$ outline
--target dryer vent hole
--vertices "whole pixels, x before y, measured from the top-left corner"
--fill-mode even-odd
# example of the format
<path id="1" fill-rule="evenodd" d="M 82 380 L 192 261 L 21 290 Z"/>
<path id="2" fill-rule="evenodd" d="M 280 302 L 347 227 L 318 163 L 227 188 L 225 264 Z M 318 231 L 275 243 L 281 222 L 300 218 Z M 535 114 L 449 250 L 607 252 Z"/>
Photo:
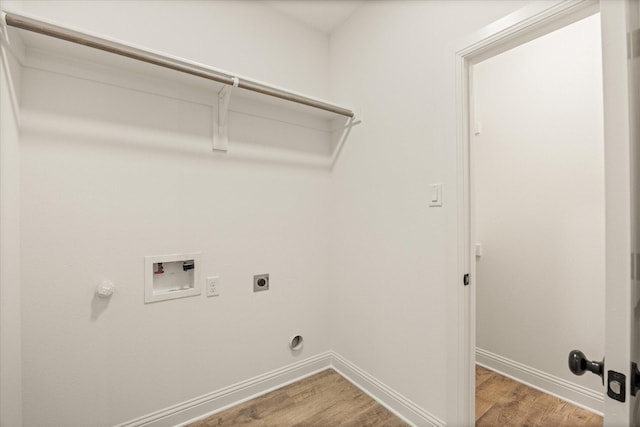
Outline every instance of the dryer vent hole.
<path id="1" fill-rule="evenodd" d="M 295 351 L 299 350 L 302 348 L 303 342 L 303 337 L 299 335 L 296 335 L 291 339 L 290 344 L 290 348 Z"/>

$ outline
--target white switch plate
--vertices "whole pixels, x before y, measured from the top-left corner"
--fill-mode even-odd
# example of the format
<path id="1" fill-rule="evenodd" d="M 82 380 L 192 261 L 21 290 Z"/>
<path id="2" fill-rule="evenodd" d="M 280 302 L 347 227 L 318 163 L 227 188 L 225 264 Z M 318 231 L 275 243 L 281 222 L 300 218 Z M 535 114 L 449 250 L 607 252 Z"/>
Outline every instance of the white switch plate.
<path id="1" fill-rule="evenodd" d="M 219 296 L 220 286 L 220 277 L 218 276 L 210 276 L 212 277 L 207 277 L 206 284 L 206 293 L 207 297 Z"/>
<path id="2" fill-rule="evenodd" d="M 442 184 L 438 183 L 436 184 L 431 184 L 429 187 L 429 207 L 440 207 L 443 205 L 442 198 Z"/>

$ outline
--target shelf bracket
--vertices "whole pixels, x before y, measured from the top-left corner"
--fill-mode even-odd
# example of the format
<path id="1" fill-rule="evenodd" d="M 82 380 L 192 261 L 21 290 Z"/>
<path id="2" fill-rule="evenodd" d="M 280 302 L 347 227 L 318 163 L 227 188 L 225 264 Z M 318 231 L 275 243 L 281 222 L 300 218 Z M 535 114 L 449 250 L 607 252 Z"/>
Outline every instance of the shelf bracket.
<path id="1" fill-rule="evenodd" d="M 226 152 L 228 149 L 228 115 L 231 92 L 233 87 L 238 87 L 239 83 L 239 79 L 237 77 L 233 77 L 233 86 L 226 86 L 218 92 L 217 101 L 218 106 L 217 111 L 214 115 L 213 144 L 213 150 Z"/>
<path id="2" fill-rule="evenodd" d="M 4 41 L 8 44 L 10 44 L 9 35 L 8 36 L 6 17 L 6 12 L 3 11 L 5 10 L 0 10 L 0 35 Z"/>

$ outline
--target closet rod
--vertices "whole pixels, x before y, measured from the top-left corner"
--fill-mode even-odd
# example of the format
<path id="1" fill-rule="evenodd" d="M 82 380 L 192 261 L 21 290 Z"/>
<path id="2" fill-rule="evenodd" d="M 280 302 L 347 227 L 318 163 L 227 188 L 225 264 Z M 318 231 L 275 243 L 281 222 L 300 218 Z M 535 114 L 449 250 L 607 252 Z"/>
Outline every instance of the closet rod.
<path id="1" fill-rule="evenodd" d="M 90 47 L 162 67 L 255 92 L 330 112 L 340 115 L 353 118 L 355 113 L 348 109 L 337 106 L 276 88 L 257 82 L 246 79 L 240 79 L 234 76 L 212 69 L 176 59 L 167 57 L 123 44 L 44 22 L 30 17 L 23 16 L 10 12 L 3 12 L 4 18 L 7 25 L 25 30 L 42 34 L 59 39 Z"/>

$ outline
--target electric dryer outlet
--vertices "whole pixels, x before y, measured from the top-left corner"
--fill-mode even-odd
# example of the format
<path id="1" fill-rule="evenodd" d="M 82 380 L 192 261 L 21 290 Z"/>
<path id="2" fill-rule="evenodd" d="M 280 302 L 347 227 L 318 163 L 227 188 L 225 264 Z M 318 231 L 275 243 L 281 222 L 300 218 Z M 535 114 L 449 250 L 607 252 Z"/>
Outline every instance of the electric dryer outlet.
<path id="1" fill-rule="evenodd" d="M 269 274 L 267 273 L 265 274 L 254 275 L 253 282 L 253 291 L 256 292 L 269 290 Z"/>

